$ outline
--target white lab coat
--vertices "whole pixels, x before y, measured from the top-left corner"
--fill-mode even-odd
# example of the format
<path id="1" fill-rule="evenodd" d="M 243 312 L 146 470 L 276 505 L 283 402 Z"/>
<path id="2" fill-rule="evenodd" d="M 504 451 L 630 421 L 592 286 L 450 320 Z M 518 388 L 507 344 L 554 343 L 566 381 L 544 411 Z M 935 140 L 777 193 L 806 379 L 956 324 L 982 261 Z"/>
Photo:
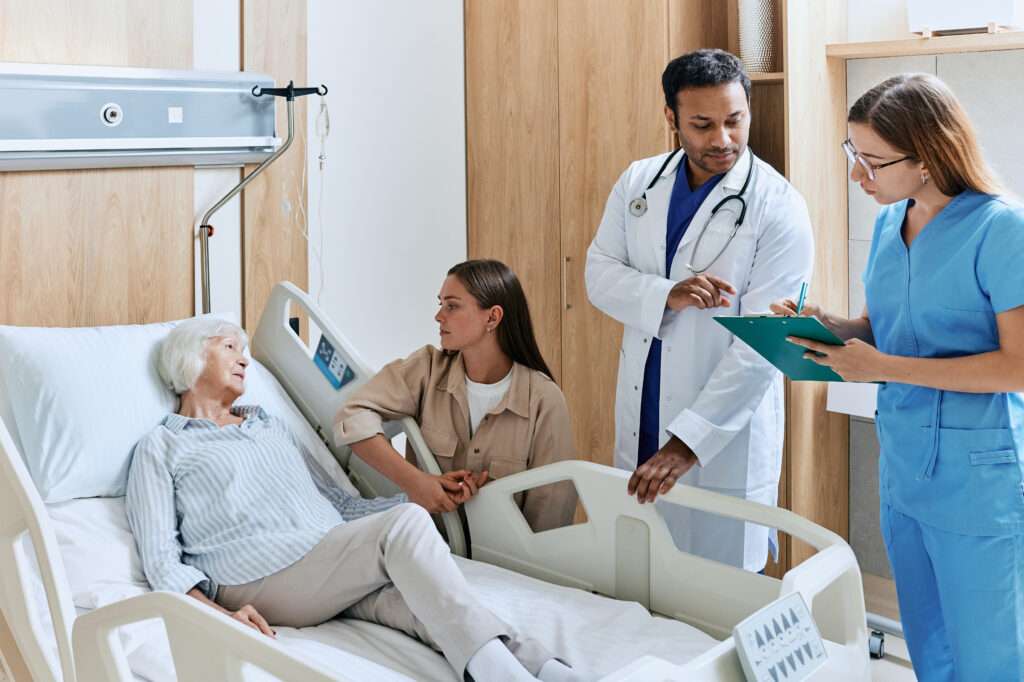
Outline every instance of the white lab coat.
<path id="1" fill-rule="evenodd" d="M 592 304 L 625 325 L 619 363 L 615 415 L 616 423 L 615 466 L 631 471 L 636 468 L 643 376 L 652 336 L 662 339 L 660 414 L 661 446 L 674 434 L 692 449 L 700 462 L 680 482 L 775 506 L 781 469 L 784 428 L 783 379 L 778 371 L 711 318 L 717 315 L 738 315 L 768 311 L 771 301 L 797 296 L 802 282 L 809 281 L 813 265 L 813 235 L 804 199 L 779 173 L 748 150 L 712 191 L 696 213 L 679 246 L 669 274 L 665 273 L 666 221 L 673 184 L 683 153 L 678 153 L 655 186 L 646 192 L 648 212 L 639 218 L 629 213 L 628 202 L 641 196 L 668 154 L 636 161 L 622 175 L 609 196 L 601 223 L 587 254 L 586 286 Z M 762 570 L 770 543 L 775 546 L 774 531 L 658 502 L 679 549 L 750 570 Z M 737 290 L 731 308 L 668 310 L 665 302 L 674 283 L 694 276 L 688 265 L 703 267 L 725 244 L 734 224 L 738 202 L 729 202 L 709 224 L 696 257 L 692 250 L 713 207 L 726 195 L 739 193 L 751 163 L 757 164 L 745 197 L 748 207 L 745 220 L 729 246 L 707 273 L 727 279 Z"/>

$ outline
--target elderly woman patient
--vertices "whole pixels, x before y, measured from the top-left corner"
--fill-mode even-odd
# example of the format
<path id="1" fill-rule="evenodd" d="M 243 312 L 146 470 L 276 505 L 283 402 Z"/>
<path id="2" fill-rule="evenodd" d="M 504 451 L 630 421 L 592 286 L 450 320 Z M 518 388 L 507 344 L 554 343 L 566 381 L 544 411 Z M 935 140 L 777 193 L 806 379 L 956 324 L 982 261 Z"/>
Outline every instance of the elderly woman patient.
<path id="1" fill-rule="evenodd" d="M 300 627 L 318 624 L 341 614 L 399 628 L 441 651 L 460 677 L 470 675 L 476 680 L 575 680 L 577 673 L 557 660 L 536 642 L 520 636 L 474 598 L 425 508 L 407 502 L 405 495 L 381 499 L 356 498 L 338 488 L 283 422 L 256 406 L 231 407 L 244 390 L 246 335 L 238 326 L 210 318 L 199 318 L 177 325 L 161 348 L 159 374 L 180 396 L 180 406 L 137 445 L 129 473 L 126 509 L 152 589 L 182 592 L 271 636 L 273 625 Z M 455 485 L 452 500 L 460 505 L 476 490 L 460 471 L 444 475 Z"/>

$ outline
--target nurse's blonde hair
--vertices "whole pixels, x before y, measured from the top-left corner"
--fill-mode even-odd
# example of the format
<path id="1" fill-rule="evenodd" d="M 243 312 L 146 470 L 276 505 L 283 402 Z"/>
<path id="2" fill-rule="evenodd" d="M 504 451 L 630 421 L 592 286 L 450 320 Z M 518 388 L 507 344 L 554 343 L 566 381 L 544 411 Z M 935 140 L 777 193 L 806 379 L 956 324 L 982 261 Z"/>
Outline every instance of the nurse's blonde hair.
<path id="1" fill-rule="evenodd" d="M 889 144 L 914 160 L 922 162 L 938 189 L 947 196 L 954 196 L 968 189 L 991 195 L 1000 194 L 1004 191 L 996 175 L 984 159 L 973 127 L 960 102 L 944 82 L 931 74 L 915 73 L 895 76 L 870 89 L 859 98 L 849 111 L 848 122 L 868 125 Z"/>

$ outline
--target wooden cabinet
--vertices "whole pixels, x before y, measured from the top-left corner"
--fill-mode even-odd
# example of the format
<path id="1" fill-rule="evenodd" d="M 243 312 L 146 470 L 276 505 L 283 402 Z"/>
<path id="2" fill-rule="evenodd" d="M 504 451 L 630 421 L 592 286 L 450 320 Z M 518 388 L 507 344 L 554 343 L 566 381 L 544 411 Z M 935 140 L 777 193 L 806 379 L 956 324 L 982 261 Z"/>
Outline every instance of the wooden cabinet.
<path id="1" fill-rule="evenodd" d="M 566 395 L 581 456 L 610 465 L 614 441 L 613 407 L 622 327 L 588 303 L 584 283 L 585 257 L 612 186 L 631 161 L 671 149 L 672 139 L 662 113 L 661 72 L 672 57 L 702 47 L 736 48 L 736 0 L 466 0 L 466 81 L 469 256 L 499 258 L 517 270 L 528 296 L 541 347 Z M 827 306 L 846 299 L 846 227 L 831 218 L 846 213 L 841 151 L 826 152 L 824 140 L 842 113 L 844 96 L 837 96 L 838 109 L 827 100 L 837 86 L 831 84 L 823 45 L 845 26 L 845 2 L 829 3 L 828 11 L 816 11 L 795 0 L 780 0 L 784 72 L 753 76 L 751 148 L 794 182 L 807 198 L 818 233 L 817 269 L 811 299 Z M 845 534 L 847 443 L 841 420 L 825 414 L 823 385 L 788 389 L 787 452 L 780 502 Z M 841 231 L 840 250 L 835 250 L 827 230 Z M 830 271 L 842 260 L 842 274 Z M 782 567 L 788 566 L 788 543 Z M 842 206 L 828 203 L 841 196 Z"/>

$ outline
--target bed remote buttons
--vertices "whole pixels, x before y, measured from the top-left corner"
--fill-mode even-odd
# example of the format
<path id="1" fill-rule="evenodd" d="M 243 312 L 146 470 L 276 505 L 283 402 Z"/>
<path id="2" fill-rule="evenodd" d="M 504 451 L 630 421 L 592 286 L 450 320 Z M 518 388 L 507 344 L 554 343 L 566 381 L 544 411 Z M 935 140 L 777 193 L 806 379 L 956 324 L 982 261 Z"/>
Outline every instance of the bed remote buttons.
<path id="1" fill-rule="evenodd" d="M 822 639 L 802 597 L 799 593 L 793 593 L 766 606 L 737 625 L 733 632 L 736 647 L 746 678 L 750 682 L 799 682 L 806 679 L 826 662 L 827 654 Z"/>
<path id="2" fill-rule="evenodd" d="M 313 359 L 317 366 L 335 389 L 339 390 L 355 378 L 355 374 L 329 340 L 322 335 Z"/>

